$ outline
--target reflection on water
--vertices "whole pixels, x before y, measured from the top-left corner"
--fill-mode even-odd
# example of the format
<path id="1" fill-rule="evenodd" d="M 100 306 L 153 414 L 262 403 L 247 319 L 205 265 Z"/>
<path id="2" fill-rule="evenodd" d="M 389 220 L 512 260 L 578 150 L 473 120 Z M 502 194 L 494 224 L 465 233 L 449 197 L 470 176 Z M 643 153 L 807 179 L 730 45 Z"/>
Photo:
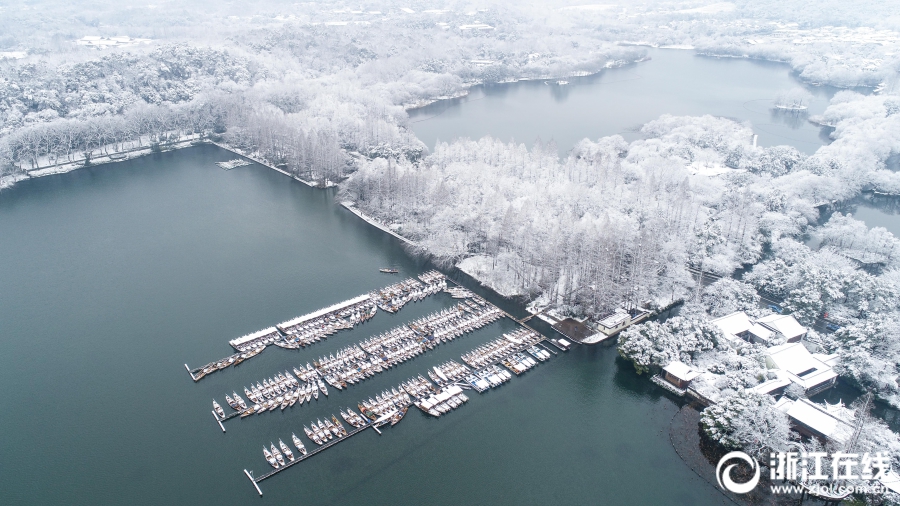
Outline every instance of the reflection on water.
<path id="1" fill-rule="evenodd" d="M 832 140 L 831 136 L 835 129 L 834 127 L 824 126 L 820 128 L 819 137 L 823 144 L 829 144 Z"/>
<path id="2" fill-rule="evenodd" d="M 790 144 L 802 152 L 811 153 L 830 140 L 822 128 L 807 121 L 807 115 L 788 112 L 773 112 L 774 100 L 785 90 L 803 86 L 786 64 L 752 60 L 714 58 L 697 56 L 692 51 L 649 49 L 650 60 L 620 68 L 606 70 L 590 76 L 567 78 L 570 84 L 560 85 L 554 80 L 481 85 L 472 88 L 468 96 L 439 102 L 409 111 L 411 126 L 418 137 L 431 149 L 437 140 L 450 141 L 462 137 L 477 139 L 487 135 L 506 141 L 513 140 L 529 145 L 539 138 L 545 140 L 554 139 L 563 155 L 583 138 L 595 139 L 620 133 L 627 141 L 641 138 L 634 125 L 642 125 L 664 114 L 683 115 L 712 115 L 752 122 L 760 146 Z M 808 115 L 822 114 L 836 90 L 828 87 L 805 87 L 813 96 L 809 103 Z"/>
<path id="3" fill-rule="evenodd" d="M 779 109 L 774 107 L 770 109 L 771 113 L 771 118 L 773 122 L 779 122 L 784 124 L 795 130 L 805 126 L 808 122 L 809 115 L 807 110 L 793 110 Z"/>
<path id="4" fill-rule="evenodd" d="M 555 82 L 549 81 L 544 83 L 550 87 L 551 94 L 557 102 L 562 102 L 566 100 L 570 94 L 572 88 L 569 84 L 563 85 L 558 84 Z"/>
<path id="5" fill-rule="evenodd" d="M 852 214 L 855 219 L 865 222 L 869 228 L 878 227 L 884 227 L 896 237 L 900 237 L 900 202 L 900 198 L 892 196 L 877 195 L 872 193 L 866 193 L 861 196 L 836 206 L 833 210 L 823 214 L 821 223 L 825 223 L 830 217 L 833 212 L 840 212 L 844 214 Z"/>

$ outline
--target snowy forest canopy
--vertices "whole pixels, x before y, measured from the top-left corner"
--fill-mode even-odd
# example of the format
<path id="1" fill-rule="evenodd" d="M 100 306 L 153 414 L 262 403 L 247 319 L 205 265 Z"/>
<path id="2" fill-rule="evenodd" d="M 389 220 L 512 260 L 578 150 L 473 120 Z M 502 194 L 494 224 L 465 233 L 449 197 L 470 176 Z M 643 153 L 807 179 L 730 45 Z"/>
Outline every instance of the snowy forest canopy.
<path id="1" fill-rule="evenodd" d="M 757 292 L 776 298 L 805 325 L 827 312 L 842 318 L 842 330 L 813 336 L 824 351 L 841 355 L 842 376 L 899 407 L 900 254 L 896 237 L 839 212 L 823 223 L 822 213 L 867 191 L 900 196 L 900 175 L 888 162 L 900 155 L 900 16 L 890 3 L 828 1 L 809 8 L 808 2 L 630 2 L 597 5 L 573 1 L 541 2 L 257 2 L 252 6 L 214 2 L 135 4 L 116 2 L 7 2 L 0 6 L 0 184 L 8 184 L 39 171 L 83 163 L 96 156 L 201 137 L 239 148 L 303 179 L 341 181 L 340 196 L 412 240 L 442 263 L 456 265 L 503 294 L 534 299 L 574 316 L 601 317 L 622 306 L 662 307 L 676 300 L 690 301 L 682 319 L 666 327 L 644 327 L 629 348 L 647 369 L 676 357 L 691 365 L 696 350 L 715 351 L 704 320 L 734 310 L 758 310 Z M 824 114 L 810 119 L 831 129 L 832 142 L 808 156 L 789 146 L 757 147 L 752 125 L 725 118 L 663 116 L 642 126 L 640 139 L 628 143 L 620 136 L 584 140 L 562 156 L 549 146 L 507 143 L 489 138 L 441 143 L 430 152 L 409 129 L 406 109 L 463 93 L 474 84 L 589 74 L 644 58 L 643 46 L 673 46 L 712 55 L 785 61 L 805 82 L 849 88 L 836 94 Z M 730 391 L 752 386 L 759 373 L 750 355 L 732 359 L 742 374 L 725 375 Z M 724 276 L 723 281 L 701 290 L 691 271 Z M 801 108 L 806 96 L 793 90 L 778 100 L 786 108 Z M 706 337 L 700 340 L 674 339 L 690 330 Z M 739 281 L 727 279 L 741 268 L 746 272 Z"/>
<path id="2" fill-rule="evenodd" d="M 340 153 L 356 152 L 372 156 L 395 155 L 416 159 L 425 149 L 407 129 L 405 107 L 461 94 L 474 83 L 581 75 L 642 58 L 642 45 L 694 48 L 704 54 L 788 61 L 805 81 L 846 87 L 869 86 L 893 91 L 900 62 L 900 22 L 889 6 L 874 3 L 863 10 L 835 1 L 811 10 L 801 2 L 627 2 L 618 4 L 473 2 L 422 3 L 260 2 L 252 8 L 215 2 L 140 4 L 98 1 L 78 2 L 8 2 L 0 7 L 0 175 L 89 158 L 88 153 L 121 149 L 122 140 L 173 141 L 189 133 L 214 133 L 233 145 L 255 151 L 307 178 L 341 177 L 352 161 Z M 834 124 L 835 118 L 821 118 L 824 124 Z"/>

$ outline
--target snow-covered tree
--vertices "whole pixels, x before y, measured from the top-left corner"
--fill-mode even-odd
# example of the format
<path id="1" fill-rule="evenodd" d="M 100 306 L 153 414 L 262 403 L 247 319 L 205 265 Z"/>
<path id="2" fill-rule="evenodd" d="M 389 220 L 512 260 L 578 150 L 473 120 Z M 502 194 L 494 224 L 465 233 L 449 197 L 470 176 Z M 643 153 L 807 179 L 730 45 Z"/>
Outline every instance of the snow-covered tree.
<path id="1" fill-rule="evenodd" d="M 705 434 L 714 441 L 726 448 L 744 451 L 762 461 L 766 461 L 770 452 L 786 451 L 791 435 L 789 421 L 787 415 L 774 407 L 775 401 L 771 396 L 750 390 L 739 390 L 715 404 L 704 409 L 701 416 L 701 426 Z"/>
<path id="2" fill-rule="evenodd" d="M 760 297 L 754 287 L 746 283 L 730 278 L 721 278 L 704 289 L 701 300 L 704 310 L 713 318 L 724 316 L 741 310 L 751 316 L 762 316 L 765 311 L 759 308 Z"/>
<path id="3" fill-rule="evenodd" d="M 900 407 L 900 347 L 900 313 L 877 314 L 843 327 L 832 335 L 831 349 L 839 354 L 841 359 L 838 371 L 845 377 L 862 388 L 871 390 L 880 398 L 896 406 Z"/>
<path id="4" fill-rule="evenodd" d="M 701 318 L 688 318 L 677 316 L 660 323 L 653 321 L 634 326 L 621 333 L 618 340 L 618 350 L 621 356 L 631 361 L 639 373 L 647 372 L 653 367 L 663 367 L 673 361 L 680 361 L 689 364 L 702 352 L 712 349 L 717 346 L 722 338 L 721 332 L 716 326 Z"/>

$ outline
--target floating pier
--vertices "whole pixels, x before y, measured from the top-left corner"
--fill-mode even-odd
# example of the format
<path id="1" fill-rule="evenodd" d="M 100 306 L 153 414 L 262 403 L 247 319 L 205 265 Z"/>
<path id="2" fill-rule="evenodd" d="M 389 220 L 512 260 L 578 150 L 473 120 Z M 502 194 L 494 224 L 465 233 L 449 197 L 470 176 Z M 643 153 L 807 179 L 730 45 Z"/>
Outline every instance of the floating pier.
<path id="1" fill-rule="evenodd" d="M 231 170 L 238 167 L 251 165 L 252 162 L 243 159 L 237 158 L 228 161 L 216 162 L 216 165 L 225 170 Z"/>
<path id="2" fill-rule="evenodd" d="M 454 308 L 442 310 L 342 349 L 334 355 L 314 361 L 315 369 L 293 369 L 302 381 L 307 371 L 320 385 L 323 380 L 340 389 L 368 378 L 424 353 L 438 345 L 485 326 L 505 315 L 522 327 L 462 356 L 468 367 L 451 360 L 427 372 L 439 387 L 434 387 L 420 375 L 400 384 L 400 393 L 393 389 L 358 405 L 364 416 L 370 416 L 363 425 L 341 413 L 354 429 L 347 432 L 338 420 L 334 433 L 344 432 L 344 436 L 325 442 L 313 436 L 307 436 L 321 445 L 257 477 L 247 469 L 243 470 L 259 495 L 263 495 L 259 483 L 371 427 L 381 436 L 380 426 L 398 423 L 413 405 L 430 415 L 438 417 L 461 406 L 469 400 L 462 389 L 474 389 L 481 392 L 498 387 L 514 377 L 500 363 L 516 374 L 520 374 L 559 353 L 544 344 L 544 340 L 562 352 L 569 347 L 544 336 L 525 324 L 531 317 L 518 319 L 434 270 L 419 276 L 419 281 L 412 278 L 230 341 L 238 353 L 202 368 L 185 367 L 195 382 L 210 373 L 238 363 L 259 353 L 272 343 L 287 348 L 304 346 L 344 328 L 349 328 L 371 317 L 376 307 L 392 314 L 408 303 L 444 290 L 456 299 L 462 299 Z M 224 421 L 248 414 L 256 406 L 243 410 L 236 409 L 222 417 L 211 411 L 218 425 L 225 432 Z M 251 389 L 263 407 L 271 404 L 272 392 L 261 396 L 251 383 Z M 298 386 L 284 386 L 285 378 L 281 377 L 277 390 L 283 395 L 292 393 Z M 306 448 L 295 439 L 295 445 L 304 452 Z"/>
<path id="3" fill-rule="evenodd" d="M 185 364 L 187 370 L 195 382 L 212 373 L 240 363 L 260 353 L 267 347 L 274 344 L 284 348 L 294 349 L 309 345 L 341 330 L 348 329 L 373 317 L 377 308 L 392 313 L 399 311 L 407 303 L 421 300 L 446 288 L 446 277 L 438 271 L 429 271 L 419 276 L 419 280 L 410 278 L 374 291 L 255 332 L 233 339 L 228 343 L 238 352 L 232 355 L 198 368 L 192 369 Z"/>
<path id="4" fill-rule="evenodd" d="M 438 417 L 463 405 L 469 399 L 462 393 L 464 388 L 474 388 L 482 392 L 506 382 L 512 376 L 503 370 L 504 378 L 492 382 L 487 388 L 479 389 L 468 384 L 453 381 L 449 382 L 439 389 L 435 389 L 420 375 L 400 384 L 400 395 L 392 389 L 393 395 L 378 401 L 380 406 L 394 407 L 394 411 L 387 412 L 375 420 L 366 419 L 366 424 L 349 431 L 346 435 L 324 443 L 313 450 L 266 473 L 255 479 L 250 471 L 244 468 L 244 472 L 261 497 L 262 493 L 259 483 L 353 436 L 362 432 L 370 427 L 378 434 L 383 435 L 379 427 L 388 423 L 396 423 L 399 419 L 393 420 L 400 410 L 414 405 L 425 413 Z M 501 368 L 496 364 L 505 359 L 501 359 L 474 372 L 478 377 L 494 374 L 501 374 Z M 541 340 L 523 340 L 515 347 L 524 349 L 535 348 L 544 340 L 543 335 Z M 383 413 L 376 406 L 375 411 L 359 408 L 374 419 L 377 413 Z M 462 368 L 461 364 L 450 362 L 445 364 L 439 369 L 435 369 L 435 374 L 438 370 L 447 371 L 447 364 L 455 364 Z M 409 405 L 404 399 L 408 401 L 410 397 L 415 400 Z M 420 395 L 414 394 L 406 389 L 411 388 Z M 400 396 L 405 390 L 409 397 Z M 549 358 L 550 350 L 544 350 Z M 371 406 L 363 401 L 363 407 Z M 527 328 L 526 332 L 534 332 Z"/>
<path id="5" fill-rule="evenodd" d="M 256 481 L 252 476 L 251 473 L 244 469 L 244 472 L 253 484 L 260 496 L 264 495 L 263 494 Z"/>
<path id="6" fill-rule="evenodd" d="M 272 477 L 288 468 L 316 455 L 317 454 L 371 427 L 377 429 L 372 421 L 370 421 L 365 425 L 348 432 L 346 436 L 341 437 L 328 442 L 303 455 L 296 458 L 292 461 L 287 462 L 283 465 L 264 474 L 258 478 L 253 478 L 250 472 L 245 469 L 244 471 L 253 484 L 261 496 L 262 492 L 259 488 L 258 483 Z"/>
<path id="7" fill-rule="evenodd" d="M 558 355 L 558 352 L 552 349 L 546 347 L 543 343 L 546 339 L 543 341 L 542 341 L 539 343 L 538 344 L 543 348 L 554 355 Z"/>
<path id="8" fill-rule="evenodd" d="M 501 317 L 503 313 L 500 309 L 473 294 L 474 301 L 462 301 L 455 308 L 442 310 L 363 341 L 339 350 L 336 355 L 314 361 L 316 378 L 320 378 L 332 386 L 339 385 L 344 388 L 363 381 L 395 366 L 425 353 L 436 346 L 483 327 Z M 245 410 L 233 412 L 219 419 L 225 421 L 243 415 L 257 406 L 252 406 Z M 444 379 L 441 383 L 461 378 L 470 371 L 466 370 L 457 376 Z M 261 414 L 272 409 L 255 410 Z M 267 394 L 266 402 L 271 402 L 272 396 Z M 297 387 L 291 387 L 288 392 L 293 392 Z M 430 370 L 429 375 L 436 374 Z M 264 402 L 249 399 L 254 402 Z"/>
<path id="9" fill-rule="evenodd" d="M 221 424 L 222 421 L 215 412 L 216 411 L 211 411 L 213 415 L 223 432 L 224 434 L 226 431 L 226 430 L 222 423 Z"/>

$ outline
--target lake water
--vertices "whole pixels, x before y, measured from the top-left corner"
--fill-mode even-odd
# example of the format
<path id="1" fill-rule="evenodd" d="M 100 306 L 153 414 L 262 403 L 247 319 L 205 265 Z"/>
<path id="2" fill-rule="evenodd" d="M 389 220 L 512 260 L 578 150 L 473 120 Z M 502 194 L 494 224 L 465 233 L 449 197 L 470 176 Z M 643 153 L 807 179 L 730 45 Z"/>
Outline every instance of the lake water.
<path id="1" fill-rule="evenodd" d="M 839 212 L 845 215 L 850 215 L 854 218 L 864 222 L 869 228 L 878 227 L 883 227 L 896 237 L 900 237 L 900 198 L 892 196 L 875 195 L 871 193 L 865 193 L 860 196 L 823 211 L 819 218 L 819 225 L 824 224 L 830 220 L 834 212 Z M 820 243 L 820 238 L 812 234 L 807 237 L 806 243 L 810 248 L 817 249 Z"/>
<path id="2" fill-rule="evenodd" d="M 261 484 L 265 495 L 261 500 L 241 470 L 268 471 L 261 446 L 302 433 L 302 426 L 360 401 L 496 337 L 514 325 L 506 319 L 357 385 L 305 406 L 227 422 L 224 435 L 211 416 L 211 400 L 248 384 L 454 303 L 445 293 L 408 306 L 394 316 L 380 312 L 372 321 L 301 351 L 272 349 L 238 367 L 215 374 L 195 384 L 183 370 L 229 354 L 228 340 L 396 281 L 376 269 L 393 264 L 407 277 L 431 268 L 408 256 L 395 240 L 335 205 L 331 191 L 314 190 L 260 165 L 224 171 L 212 164 L 233 157 L 216 147 L 202 146 L 20 183 L 0 195 L 0 318 L 3 343 L 0 372 L 5 401 L 0 417 L 4 437 L 0 441 L 0 505 L 137 505 L 184 504 L 220 506 L 258 501 L 265 504 L 721 504 L 725 497 L 685 466 L 669 445 L 667 425 L 679 406 L 607 347 L 577 347 L 486 395 L 471 394 L 469 404 L 436 420 L 416 410 L 381 436 L 368 430 Z M 522 308 L 490 297 L 509 311 L 522 315 Z"/>
<path id="3" fill-rule="evenodd" d="M 536 81 L 481 86 L 474 88 L 467 97 L 439 102 L 410 111 L 411 128 L 431 150 L 438 140 L 449 141 L 462 137 L 477 139 L 487 135 L 506 141 L 511 139 L 531 145 L 538 138 L 545 142 L 553 140 L 563 155 L 580 140 L 620 134 L 629 140 L 638 138 L 637 128 L 663 114 L 723 116 L 751 122 L 761 146 L 789 144 L 806 153 L 811 153 L 828 141 L 827 131 L 808 122 L 805 115 L 774 112 L 774 102 L 780 92 L 803 86 L 815 96 L 809 106 L 809 115 L 821 114 L 836 90 L 832 88 L 806 86 L 794 77 L 787 64 L 740 59 L 703 57 L 684 50 L 648 49 L 651 60 L 604 71 L 592 76 L 568 79 L 571 84 L 563 86 Z"/>
<path id="4" fill-rule="evenodd" d="M 870 227 L 884 227 L 896 237 L 900 237 L 900 201 L 897 197 L 877 196 L 872 196 L 868 195 L 863 198 L 855 199 L 848 207 L 844 213 L 851 213 L 855 219 L 863 221 Z"/>

